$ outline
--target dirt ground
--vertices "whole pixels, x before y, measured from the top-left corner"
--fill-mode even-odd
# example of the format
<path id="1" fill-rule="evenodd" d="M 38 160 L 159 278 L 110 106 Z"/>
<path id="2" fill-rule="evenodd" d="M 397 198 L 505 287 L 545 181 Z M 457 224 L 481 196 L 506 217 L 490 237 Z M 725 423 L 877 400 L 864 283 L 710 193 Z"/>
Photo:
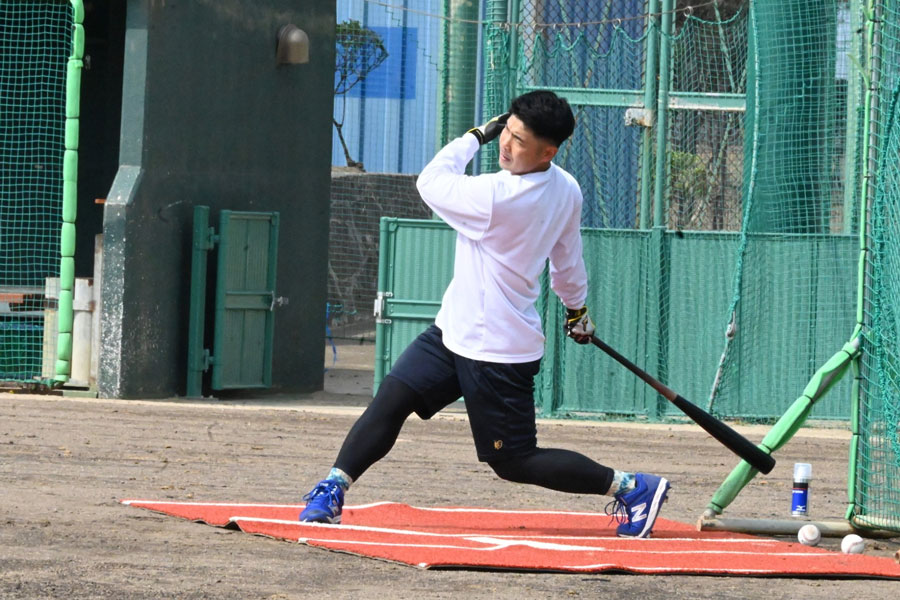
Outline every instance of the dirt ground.
<path id="1" fill-rule="evenodd" d="M 3 598 L 328 598 L 456 598 L 641 597 L 649 599 L 842 597 L 883 599 L 897 595 L 897 581 L 667 576 L 552 574 L 453 570 L 430 571 L 293 544 L 179 520 L 118 504 L 124 498 L 273 503 L 293 503 L 326 473 L 345 434 L 371 394 L 371 362 L 347 348 L 326 375 L 326 390 L 312 395 L 244 400 L 115 401 L 6 393 L 0 395 L 0 593 Z M 409 420 L 393 452 L 363 477 L 348 495 L 348 504 L 387 500 L 430 506 L 461 505 L 481 507 L 603 510 L 607 498 L 564 494 L 500 481 L 476 459 L 463 413 L 454 409 L 428 422 Z M 736 461 L 704 432 L 690 426 L 541 421 L 538 431 L 542 445 L 578 449 L 614 467 L 662 473 L 674 483 L 663 517 L 693 523 Z M 793 462 L 812 462 L 811 518 L 840 519 L 846 506 L 847 432 L 841 429 L 805 429 L 778 453 L 778 467 L 749 485 L 726 512 L 726 516 L 788 519 Z M 900 538 L 868 542 L 868 553 L 890 557 L 900 546 Z M 740 428 L 755 442 L 762 438 L 765 428 Z M 824 546 L 836 549 L 840 540 L 826 539 Z"/>

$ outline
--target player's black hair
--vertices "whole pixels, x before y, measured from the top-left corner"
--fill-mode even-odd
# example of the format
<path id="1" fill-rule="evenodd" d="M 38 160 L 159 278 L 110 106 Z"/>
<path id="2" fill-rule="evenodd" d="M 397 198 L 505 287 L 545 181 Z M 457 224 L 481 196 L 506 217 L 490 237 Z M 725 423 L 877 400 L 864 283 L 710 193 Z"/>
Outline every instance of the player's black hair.
<path id="1" fill-rule="evenodd" d="M 521 95 L 512 101 L 509 112 L 517 117 L 536 135 L 552 142 L 558 147 L 573 133 L 575 125 L 574 115 L 567 101 L 550 91 L 538 90 Z"/>

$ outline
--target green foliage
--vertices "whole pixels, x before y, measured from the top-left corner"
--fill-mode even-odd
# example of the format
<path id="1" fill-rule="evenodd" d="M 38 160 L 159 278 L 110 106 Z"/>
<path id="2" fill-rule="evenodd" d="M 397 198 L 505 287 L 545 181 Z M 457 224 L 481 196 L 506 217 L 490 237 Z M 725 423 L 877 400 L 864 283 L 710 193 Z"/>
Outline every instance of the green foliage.
<path id="1" fill-rule="evenodd" d="M 672 151 L 670 155 L 670 174 L 669 181 L 670 191 L 673 196 L 680 198 L 692 198 L 699 201 L 705 199 L 710 190 L 710 183 L 706 165 L 700 156 L 688 152 Z"/>

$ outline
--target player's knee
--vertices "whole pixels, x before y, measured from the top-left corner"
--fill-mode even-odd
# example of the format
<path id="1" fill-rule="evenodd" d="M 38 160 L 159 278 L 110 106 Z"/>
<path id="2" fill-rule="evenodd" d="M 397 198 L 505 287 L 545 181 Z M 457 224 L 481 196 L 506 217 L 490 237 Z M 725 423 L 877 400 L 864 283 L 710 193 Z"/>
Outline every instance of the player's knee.
<path id="1" fill-rule="evenodd" d="M 519 456 L 517 457 L 511 457 L 500 460 L 489 460 L 488 464 L 500 478 L 510 482 L 521 483 L 529 483 L 531 479 L 531 475 L 530 470 L 527 466 L 527 457 Z"/>
<path id="2" fill-rule="evenodd" d="M 378 405 L 382 411 L 388 413 L 394 417 L 403 420 L 415 412 L 418 406 L 419 396 L 412 388 L 395 377 L 387 375 L 382 382 L 373 403 Z"/>

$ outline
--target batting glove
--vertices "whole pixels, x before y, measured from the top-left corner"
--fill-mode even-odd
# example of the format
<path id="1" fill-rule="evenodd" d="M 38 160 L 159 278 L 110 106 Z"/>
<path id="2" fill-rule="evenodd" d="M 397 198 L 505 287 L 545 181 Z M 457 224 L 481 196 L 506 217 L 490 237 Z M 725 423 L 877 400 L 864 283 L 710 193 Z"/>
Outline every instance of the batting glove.
<path id="1" fill-rule="evenodd" d="M 510 114 L 506 113 L 493 118 L 485 124 L 479 127 L 475 127 L 467 131 L 476 137 L 481 145 L 486 144 L 498 137 L 505 126 Z"/>
<path id="2" fill-rule="evenodd" d="M 566 308 L 566 320 L 564 325 L 564 329 L 567 336 L 572 338 L 576 342 L 580 344 L 589 344 L 595 329 L 594 325 L 588 313 L 588 308 L 585 306 L 579 309 Z"/>

